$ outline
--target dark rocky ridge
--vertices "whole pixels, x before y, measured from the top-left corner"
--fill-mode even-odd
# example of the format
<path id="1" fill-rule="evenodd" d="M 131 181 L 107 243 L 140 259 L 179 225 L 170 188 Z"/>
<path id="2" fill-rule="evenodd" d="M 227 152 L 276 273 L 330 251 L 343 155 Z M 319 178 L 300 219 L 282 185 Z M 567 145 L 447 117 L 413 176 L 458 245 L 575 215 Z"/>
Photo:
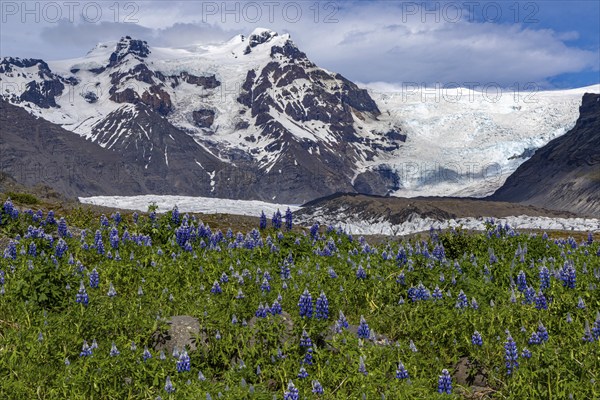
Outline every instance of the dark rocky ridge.
<path id="1" fill-rule="evenodd" d="M 600 216 L 600 95 L 587 93 L 583 96 L 579 117 L 574 128 L 562 136 L 553 140 L 543 147 L 537 150 L 531 158 L 522 164 L 490 198 L 493 200 L 519 202 L 554 209 L 571 211 L 596 217 Z"/>

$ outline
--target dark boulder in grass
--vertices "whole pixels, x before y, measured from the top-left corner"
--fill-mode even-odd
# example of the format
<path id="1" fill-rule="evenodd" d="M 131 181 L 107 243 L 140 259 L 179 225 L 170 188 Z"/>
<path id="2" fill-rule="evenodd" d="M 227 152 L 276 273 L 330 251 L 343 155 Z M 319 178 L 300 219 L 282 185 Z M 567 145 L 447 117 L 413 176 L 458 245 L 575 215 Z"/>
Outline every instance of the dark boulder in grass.
<path id="1" fill-rule="evenodd" d="M 180 351 L 185 348 L 188 351 L 194 351 L 197 347 L 197 337 L 201 335 L 199 322 L 197 318 L 184 315 L 182 316 L 172 316 L 168 322 L 169 327 L 167 332 L 157 331 L 152 335 L 152 346 L 157 352 L 162 350 L 168 354 L 172 354 L 175 347 Z"/>

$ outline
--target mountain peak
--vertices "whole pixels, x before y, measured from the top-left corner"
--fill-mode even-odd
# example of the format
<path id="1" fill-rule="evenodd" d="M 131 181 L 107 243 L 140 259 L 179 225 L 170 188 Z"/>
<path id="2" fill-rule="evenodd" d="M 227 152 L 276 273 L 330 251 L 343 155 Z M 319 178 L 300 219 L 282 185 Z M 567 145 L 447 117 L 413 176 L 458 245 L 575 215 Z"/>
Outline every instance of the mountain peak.
<path id="1" fill-rule="evenodd" d="M 124 59 L 127 55 L 131 55 L 140 61 L 144 58 L 147 58 L 150 53 L 150 49 L 146 41 L 131 38 L 130 36 L 125 36 L 120 39 L 117 43 L 115 51 L 111 55 L 109 61 L 109 67 L 115 66 Z"/>

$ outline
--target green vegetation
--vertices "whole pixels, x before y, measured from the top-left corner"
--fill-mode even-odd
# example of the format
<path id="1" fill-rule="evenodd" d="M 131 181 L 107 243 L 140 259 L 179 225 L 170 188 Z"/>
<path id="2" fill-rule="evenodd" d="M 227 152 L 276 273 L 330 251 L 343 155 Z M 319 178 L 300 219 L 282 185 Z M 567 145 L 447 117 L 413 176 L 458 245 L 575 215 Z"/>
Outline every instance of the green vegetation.
<path id="1" fill-rule="evenodd" d="M 487 233 L 431 232 L 428 240 L 370 246 L 365 240 L 331 229 L 313 227 L 310 232 L 280 231 L 272 227 L 243 234 L 213 232 L 196 217 L 171 213 L 116 217 L 98 219 L 80 209 L 61 218 L 33 212 L 15 212 L 11 204 L 0 209 L 0 236 L 13 237 L 0 261 L 0 399 L 193 399 L 293 399 L 287 385 L 291 379 L 302 399 L 382 399 L 485 397 L 503 399 L 600 398 L 600 316 L 600 241 L 551 240 L 540 235 L 518 234 L 508 227 L 489 224 Z M 191 370 L 187 371 L 185 357 L 163 354 L 154 348 L 157 333 L 167 334 L 169 319 L 176 314 L 197 317 L 202 332 L 197 338 L 197 350 L 188 349 Z M 261 305 L 273 308 L 279 294 L 282 310 L 290 316 L 293 324 L 284 323 L 282 315 L 255 316 Z M 518 366 L 509 373 L 505 363 L 508 334 L 516 341 Z M 452 394 L 438 394 L 438 380 L 444 368 L 452 375 Z M 306 289 L 312 296 L 311 317 L 301 316 L 300 299 Z M 333 332 L 341 310 L 351 325 Z M 372 334 L 370 339 L 357 337 L 366 327 L 358 327 L 362 315 Z M 324 301 L 315 306 L 321 292 L 327 297 L 328 318 L 323 319 Z M 409 379 L 397 379 L 399 361 L 405 366 Z M 310 336 L 312 346 L 300 346 L 303 330 Z M 323 394 L 313 394 L 313 379 L 323 386 Z M 482 346 L 473 343 L 475 330 L 481 334 Z M 175 392 L 165 391 L 167 376 Z M 302 365 L 309 377 L 298 378 Z M 530 344 L 534 332 L 541 344 Z M 113 342 L 119 352 L 110 354 Z"/>

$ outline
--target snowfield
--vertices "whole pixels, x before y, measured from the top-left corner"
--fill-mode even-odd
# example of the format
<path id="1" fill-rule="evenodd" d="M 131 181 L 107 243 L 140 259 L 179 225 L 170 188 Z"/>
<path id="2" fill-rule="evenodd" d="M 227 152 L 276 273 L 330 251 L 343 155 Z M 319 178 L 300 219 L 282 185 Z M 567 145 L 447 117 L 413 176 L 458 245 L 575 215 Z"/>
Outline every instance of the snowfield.
<path id="1" fill-rule="evenodd" d="M 237 200 L 214 198 L 162 195 L 143 195 L 139 196 L 107 196 L 79 197 L 81 203 L 117 208 L 142 211 L 147 212 L 148 206 L 154 203 L 158 206 L 157 212 L 162 213 L 172 210 L 175 205 L 180 212 L 200 213 L 209 214 L 219 214 L 223 213 L 259 217 L 263 210 L 269 219 L 279 209 L 282 214 L 286 211 L 288 207 L 293 211 L 299 210 L 299 206 L 269 203 L 260 201 L 248 200 Z"/>
<path id="2" fill-rule="evenodd" d="M 278 209 L 283 213 L 288 207 L 293 211 L 299 210 L 301 206 L 268 203 L 260 201 L 236 200 L 200 197 L 153 195 L 141 196 L 106 196 L 84 197 L 78 199 L 83 203 L 132 210 L 147 211 L 149 205 L 155 203 L 158 207 L 158 212 L 167 212 L 177 205 L 180 212 L 188 212 L 210 214 L 223 213 L 259 217 L 263 210 L 269 219 Z M 461 226 L 466 229 L 484 231 L 486 218 L 461 218 L 442 221 L 421 217 L 415 214 L 402 224 L 394 225 L 382 219 L 367 221 L 343 213 L 333 216 L 317 212 L 310 218 L 295 219 L 295 223 L 306 225 L 311 225 L 316 222 L 341 228 L 352 234 L 365 235 L 377 234 L 384 235 L 406 235 L 414 233 L 428 231 L 431 227 L 444 229 Z M 516 216 L 494 219 L 517 229 L 563 230 L 600 232 L 600 219 L 572 218 L 558 218 L 523 216 Z"/>

